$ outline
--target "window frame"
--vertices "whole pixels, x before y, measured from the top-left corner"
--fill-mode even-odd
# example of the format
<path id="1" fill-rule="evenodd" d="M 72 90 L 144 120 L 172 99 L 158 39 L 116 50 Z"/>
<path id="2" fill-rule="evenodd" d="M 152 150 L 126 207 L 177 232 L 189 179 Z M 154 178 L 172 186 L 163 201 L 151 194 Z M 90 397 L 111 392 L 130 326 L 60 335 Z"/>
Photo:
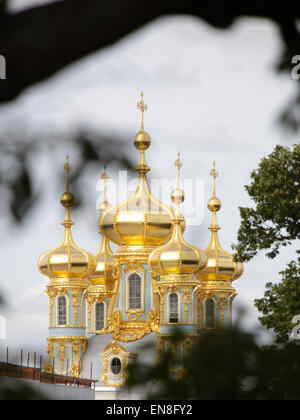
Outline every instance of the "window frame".
<path id="1" fill-rule="evenodd" d="M 95 302 L 94 307 L 94 328 L 95 332 L 100 332 L 105 328 L 106 324 L 106 302 L 104 301 L 100 301 L 102 302 Z M 97 309 L 98 305 L 102 305 L 103 309 L 103 328 L 99 329 L 96 327 L 98 327 L 97 322 Z"/>
<path id="2" fill-rule="evenodd" d="M 69 313 L 68 309 L 69 305 L 69 300 L 66 295 L 58 295 L 56 299 L 56 326 L 59 327 L 66 327 L 69 323 Z M 60 306 L 59 301 L 60 303 L 61 299 L 64 299 L 65 303 L 65 323 L 60 323 L 60 315 L 59 310 L 60 312 Z"/>
<path id="3" fill-rule="evenodd" d="M 207 329 L 213 329 L 217 328 L 217 303 L 215 298 L 211 297 L 210 298 L 206 298 L 203 303 L 204 315 L 204 328 Z M 213 303 L 213 317 L 212 315 L 213 326 L 207 326 L 207 310 L 206 305 L 208 301 L 212 301 Z"/>
<path id="4" fill-rule="evenodd" d="M 129 316 L 132 314 L 140 314 L 144 313 L 145 309 L 145 272 L 143 272 L 139 269 L 140 270 L 131 270 L 127 273 L 126 274 L 125 283 L 126 281 L 125 292 L 126 295 L 125 300 L 125 304 L 126 312 Z M 130 308 L 130 280 L 131 276 L 135 274 L 139 276 L 141 281 L 141 288 L 140 286 L 141 295 L 140 300 L 141 298 L 141 304 L 140 308 Z"/>
<path id="5" fill-rule="evenodd" d="M 172 292 L 168 294 L 168 301 L 167 299 L 168 305 L 168 323 L 171 324 L 176 324 L 180 323 L 180 301 L 179 296 L 177 292 Z M 171 304 L 170 300 L 172 295 L 176 296 L 177 298 L 177 321 L 171 321 Z"/>

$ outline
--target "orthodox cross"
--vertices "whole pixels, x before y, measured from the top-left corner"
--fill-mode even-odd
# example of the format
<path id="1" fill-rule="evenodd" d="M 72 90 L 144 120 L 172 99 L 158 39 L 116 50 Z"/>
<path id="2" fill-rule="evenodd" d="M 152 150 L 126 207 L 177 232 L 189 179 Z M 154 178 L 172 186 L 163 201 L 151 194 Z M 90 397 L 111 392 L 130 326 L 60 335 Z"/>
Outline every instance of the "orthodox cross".
<path id="1" fill-rule="evenodd" d="M 106 202 L 107 185 L 107 181 L 109 180 L 109 177 L 106 171 L 106 165 L 104 165 L 104 171 L 101 176 L 100 178 L 104 181 L 104 202 Z"/>
<path id="2" fill-rule="evenodd" d="M 141 112 L 141 129 L 143 132 L 144 128 L 144 112 L 147 111 L 148 107 L 148 105 L 144 103 L 144 95 L 143 90 L 140 95 L 141 97 L 140 101 L 137 103 L 137 107 Z"/>
<path id="3" fill-rule="evenodd" d="M 180 170 L 182 167 L 182 161 L 180 159 L 180 153 L 178 150 L 178 157 L 176 161 L 175 162 L 175 166 L 177 169 L 177 187 L 180 188 Z"/>
<path id="4" fill-rule="evenodd" d="M 210 173 L 210 174 L 213 178 L 213 196 L 217 195 L 216 194 L 215 187 L 215 182 L 216 178 L 220 175 L 219 174 L 216 170 L 215 165 L 215 161 L 213 161 L 213 168 Z"/>
<path id="5" fill-rule="evenodd" d="M 66 158 L 66 162 L 64 166 L 64 169 L 66 173 L 66 192 L 69 192 L 69 175 L 71 171 L 71 166 L 69 162 L 69 155 L 67 155 Z"/>

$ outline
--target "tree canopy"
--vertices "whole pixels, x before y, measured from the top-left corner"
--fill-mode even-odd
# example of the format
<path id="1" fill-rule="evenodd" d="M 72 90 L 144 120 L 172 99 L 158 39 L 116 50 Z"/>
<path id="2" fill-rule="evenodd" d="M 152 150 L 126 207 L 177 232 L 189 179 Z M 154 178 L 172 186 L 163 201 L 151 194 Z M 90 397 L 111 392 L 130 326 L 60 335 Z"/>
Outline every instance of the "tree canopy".
<path id="1" fill-rule="evenodd" d="M 300 143 L 291 148 L 277 145 L 274 150 L 269 156 L 262 159 L 257 170 L 254 170 L 251 174 L 252 183 L 245 188 L 256 207 L 254 208 L 240 207 L 241 223 L 238 233 L 238 241 L 237 245 L 233 245 L 238 258 L 244 261 L 250 261 L 259 251 L 266 250 L 266 257 L 273 258 L 279 253 L 279 247 L 290 245 L 294 240 L 299 239 L 300 229 L 299 217 L 300 211 Z"/>
<path id="2" fill-rule="evenodd" d="M 238 243 L 232 247 L 236 250 L 236 257 L 244 261 L 250 261 L 259 251 L 265 251 L 267 257 L 273 259 L 278 255 L 281 246 L 287 246 L 299 239 L 300 233 L 299 217 L 300 213 L 300 143 L 291 148 L 278 145 L 270 155 L 262 159 L 257 170 L 251 173 L 252 184 L 244 187 L 255 204 L 255 208 L 240 208 L 241 224 L 238 233 Z M 288 340 L 292 329 L 292 318 L 300 313 L 300 258 L 296 261 L 291 261 L 285 270 L 280 272 L 282 279 L 279 284 L 267 283 L 264 298 L 254 300 L 255 305 L 261 314 L 259 319 L 264 326 L 273 330 L 277 335 L 276 342 L 284 342 Z"/>
<path id="3" fill-rule="evenodd" d="M 277 343 L 282 343 L 288 341 L 293 327 L 292 318 L 300 313 L 300 289 L 299 285 L 300 281 L 300 258 L 296 261 L 291 261 L 285 270 L 281 272 L 282 280 L 280 283 L 276 284 L 269 282 L 266 285 L 266 290 L 263 298 L 255 300 L 255 305 L 262 315 L 259 318 L 262 324 L 269 329 L 273 329 L 276 334 L 276 339 Z"/>

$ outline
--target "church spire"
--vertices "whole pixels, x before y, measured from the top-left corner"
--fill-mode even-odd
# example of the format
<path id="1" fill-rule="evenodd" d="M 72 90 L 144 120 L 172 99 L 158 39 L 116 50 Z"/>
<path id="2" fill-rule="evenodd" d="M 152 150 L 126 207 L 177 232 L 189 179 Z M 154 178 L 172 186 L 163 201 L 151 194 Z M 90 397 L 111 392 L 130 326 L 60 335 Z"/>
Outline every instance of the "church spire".
<path id="1" fill-rule="evenodd" d="M 211 169 L 210 174 L 213 179 L 213 194 L 207 205 L 208 209 L 212 212 L 212 220 L 211 224 L 209 228 L 212 232 L 216 232 L 221 228 L 218 226 L 216 213 L 220 210 L 222 205 L 220 200 L 216 196 L 216 179 L 219 175 L 219 174 L 216 169 L 215 162 L 214 160 L 212 171 Z"/>
<path id="2" fill-rule="evenodd" d="M 180 187 L 180 171 L 182 167 L 182 162 L 180 158 L 180 152 L 178 151 L 177 159 L 174 164 L 177 169 L 177 187 L 172 193 L 171 198 L 175 205 L 176 213 L 175 211 L 177 218 L 180 214 L 180 204 L 183 203 L 185 196 L 184 197 L 184 192 Z"/>
<path id="3" fill-rule="evenodd" d="M 144 94 L 142 90 L 140 96 L 141 97 L 140 101 L 137 104 L 137 110 L 138 108 L 141 112 L 141 131 L 144 131 L 144 112 L 148 110 L 148 105 L 144 103 Z"/>
<path id="4" fill-rule="evenodd" d="M 72 221 L 70 217 L 70 208 L 74 205 L 75 201 L 75 198 L 73 194 L 69 192 L 69 186 L 70 178 L 71 166 L 69 162 L 69 155 L 67 155 L 66 158 L 66 162 L 64 165 L 64 169 L 66 173 L 66 186 L 65 191 L 61 197 L 60 201 L 62 205 L 66 209 L 65 214 L 65 219 L 63 223 L 62 223 L 66 228 L 70 228 L 74 223 Z"/>
<path id="5" fill-rule="evenodd" d="M 100 177 L 101 180 L 103 180 L 104 186 L 104 191 L 103 202 L 99 205 L 98 210 L 99 214 L 102 215 L 105 210 L 109 207 L 109 204 L 107 200 L 107 184 L 109 179 L 109 175 L 107 173 L 106 165 L 104 165 L 104 170 Z"/>
<path id="6" fill-rule="evenodd" d="M 140 151 L 140 160 L 139 164 L 136 169 L 140 176 L 140 178 L 145 178 L 146 175 L 150 170 L 146 163 L 145 156 L 145 150 L 149 148 L 151 144 L 151 138 L 149 134 L 144 131 L 144 112 L 148 110 L 148 105 L 144 101 L 144 95 L 143 90 L 140 95 L 141 97 L 140 101 L 137 103 L 137 107 L 141 112 L 141 125 L 140 130 L 135 137 L 134 142 L 135 147 Z"/>

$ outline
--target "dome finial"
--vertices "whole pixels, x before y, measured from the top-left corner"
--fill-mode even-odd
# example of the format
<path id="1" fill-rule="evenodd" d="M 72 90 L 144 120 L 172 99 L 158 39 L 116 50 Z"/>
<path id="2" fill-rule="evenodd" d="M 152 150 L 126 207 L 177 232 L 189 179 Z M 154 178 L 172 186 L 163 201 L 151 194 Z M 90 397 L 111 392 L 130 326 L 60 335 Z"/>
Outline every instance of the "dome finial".
<path id="1" fill-rule="evenodd" d="M 141 131 L 144 131 L 144 112 L 148 110 L 148 105 L 144 103 L 144 94 L 142 90 L 140 96 L 141 97 L 140 101 L 137 103 L 137 107 L 141 112 Z"/>
<path id="2" fill-rule="evenodd" d="M 214 160 L 212 170 L 209 172 L 213 179 L 213 196 L 208 202 L 207 207 L 212 213 L 212 219 L 211 224 L 208 228 L 211 232 L 211 236 L 209 245 L 205 250 L 208 260 L 207 266 L 200 272 L 200 277 L 205 281 L 232 281 L 240 277 L 243 272 L 243 264 L 239 262 L 235 262 L 231 254 L 223 250 L 220 244 L 218 236 L 218 231 L 221 229 L 217 222 L 217 213 L 221 208 L 222 204 L 220 199 L 216 195 L 215 181 L 219 174 L 216 169 Z"/>
<path id="3" fill-rule="evenodd" d="M 104 166 L 104 170 L 100 177 L 101 181 L 102 179 L 104 183 L 104 198 L 103 202 L 99 205 L 98 210 L 99 214 L 102 215 L 105 210 L 109 207 L 109 204 L 107 200 L 107 183 L 109 179 L 109 177 L 106 170 L 106 163 Z"/>
<path id="4" fill-rule="evenodd" d="M 213 161 L 213 168 L 210 172 L 210 174 L 213 178 L 213 197 L 217 196 L 216 195 L 215 181 L 216 179 L 219 175 L 219 174 L 216 170 L 215 165 L 215 161 Z"/>
<path id="5" fill-rule="evenodd" d="M 180 169 L 181 169 L 183 165 L 182 166 L 182 161 L 180 159 L 180 151 L 178 151 L 178 157 L 176 161 L 175 162 L 175 166 L 177 169 L 177 186 L 179 190 L 180 187 Z"/>
<path id="6" fill-rule="evenodd" d="M 216 171 L 215 162 L 214 160 L 213 162 L 213 168 L 210 172 L 211 177 L 212 175 L 213 181 L 213 195 L 211 199 L 208 202 L 207 206 L 209 210 L 213 213 L 211 226 L 208 229 L 216 231 L 220 229 L 220 228 L 217 223 L 217 219 L 216 214 L 221 208 L 221 203 L 220 199 L 216 197 L 216 187 L 215 183 L 216 179 L 219 175 L 220 174 Z"/>
<path id="7" fill-rule="evenodd" d="M 172 201 L 175 203 L 176 207 L 176 214 L 177 216 L 180 214 L 180 210 L 179 208 L 180 204 L 184 201 L 184 192 L 180 187 L 180 169 L 181 169 L 183 165 L 181 160 L 180 157 L 180 153 L 178 150 L 178 155 L 177 159 L 174 164 L 177 169 L 177 188 L 172 192 L 171 197 Z"/>
<path id="8" fill-rule="evenodd" d="M 64 193 L 61 197 L 60 203 L 61 201 L 62 206 L 66 208 L 66 212 L 65 219 L 63 223 L 66 227 L 66 225 L 71 226 L 69 225 L 73 224 L 70 218 L 70 208 L 74 205 L 75 199 L 74 195 L 73 194 L 69 192 L 69 178 L 71 170 L 71 166 L 69 162 L 69 155 L 67 155 L 66 158 L 66 162 L 64 165 L 64 169 L 66 173 L 66 188 Z"/>
<path id="9" fill-rule="evenodd" d="M 109 179 L 109 177 L 106 170 L 106 163 L 104 166 L 104 170 L 100 178 L 104 181 L 104 202 L 108 201 L 107 200 L 107 182 Z"/>
<path id="10" fill-rule="evenodd" d="M 66 173 L 66 192 L 69 192 L 69 175 L 71 171 L 72 168 L 71 167 L 69 163 L 69 156 L 67 153 L 66 158 L 66 163 L 64 165 L 64 169 Z"/>
<path id="11" fill-rule="evenodd" d="M 144 95 L 143 90 L 140 95 L 141 97 L 140 101 L 137 103 L 137 107 L 141 112 L 141 125 L 140 130 L 135 137 L 134 142 L 135 147 L 140 151 L 140 161 L 138 167 L 135 169 L 140 173 L 140 177 L 144 177 L 150 169 L 146 164 L 145 157 L 145 150 L 149 148 L 151 144 L 151 138 L 149 134 L 144 131 L 144 112 L 148 110 L 148 105 L 144 101 Z"/>

